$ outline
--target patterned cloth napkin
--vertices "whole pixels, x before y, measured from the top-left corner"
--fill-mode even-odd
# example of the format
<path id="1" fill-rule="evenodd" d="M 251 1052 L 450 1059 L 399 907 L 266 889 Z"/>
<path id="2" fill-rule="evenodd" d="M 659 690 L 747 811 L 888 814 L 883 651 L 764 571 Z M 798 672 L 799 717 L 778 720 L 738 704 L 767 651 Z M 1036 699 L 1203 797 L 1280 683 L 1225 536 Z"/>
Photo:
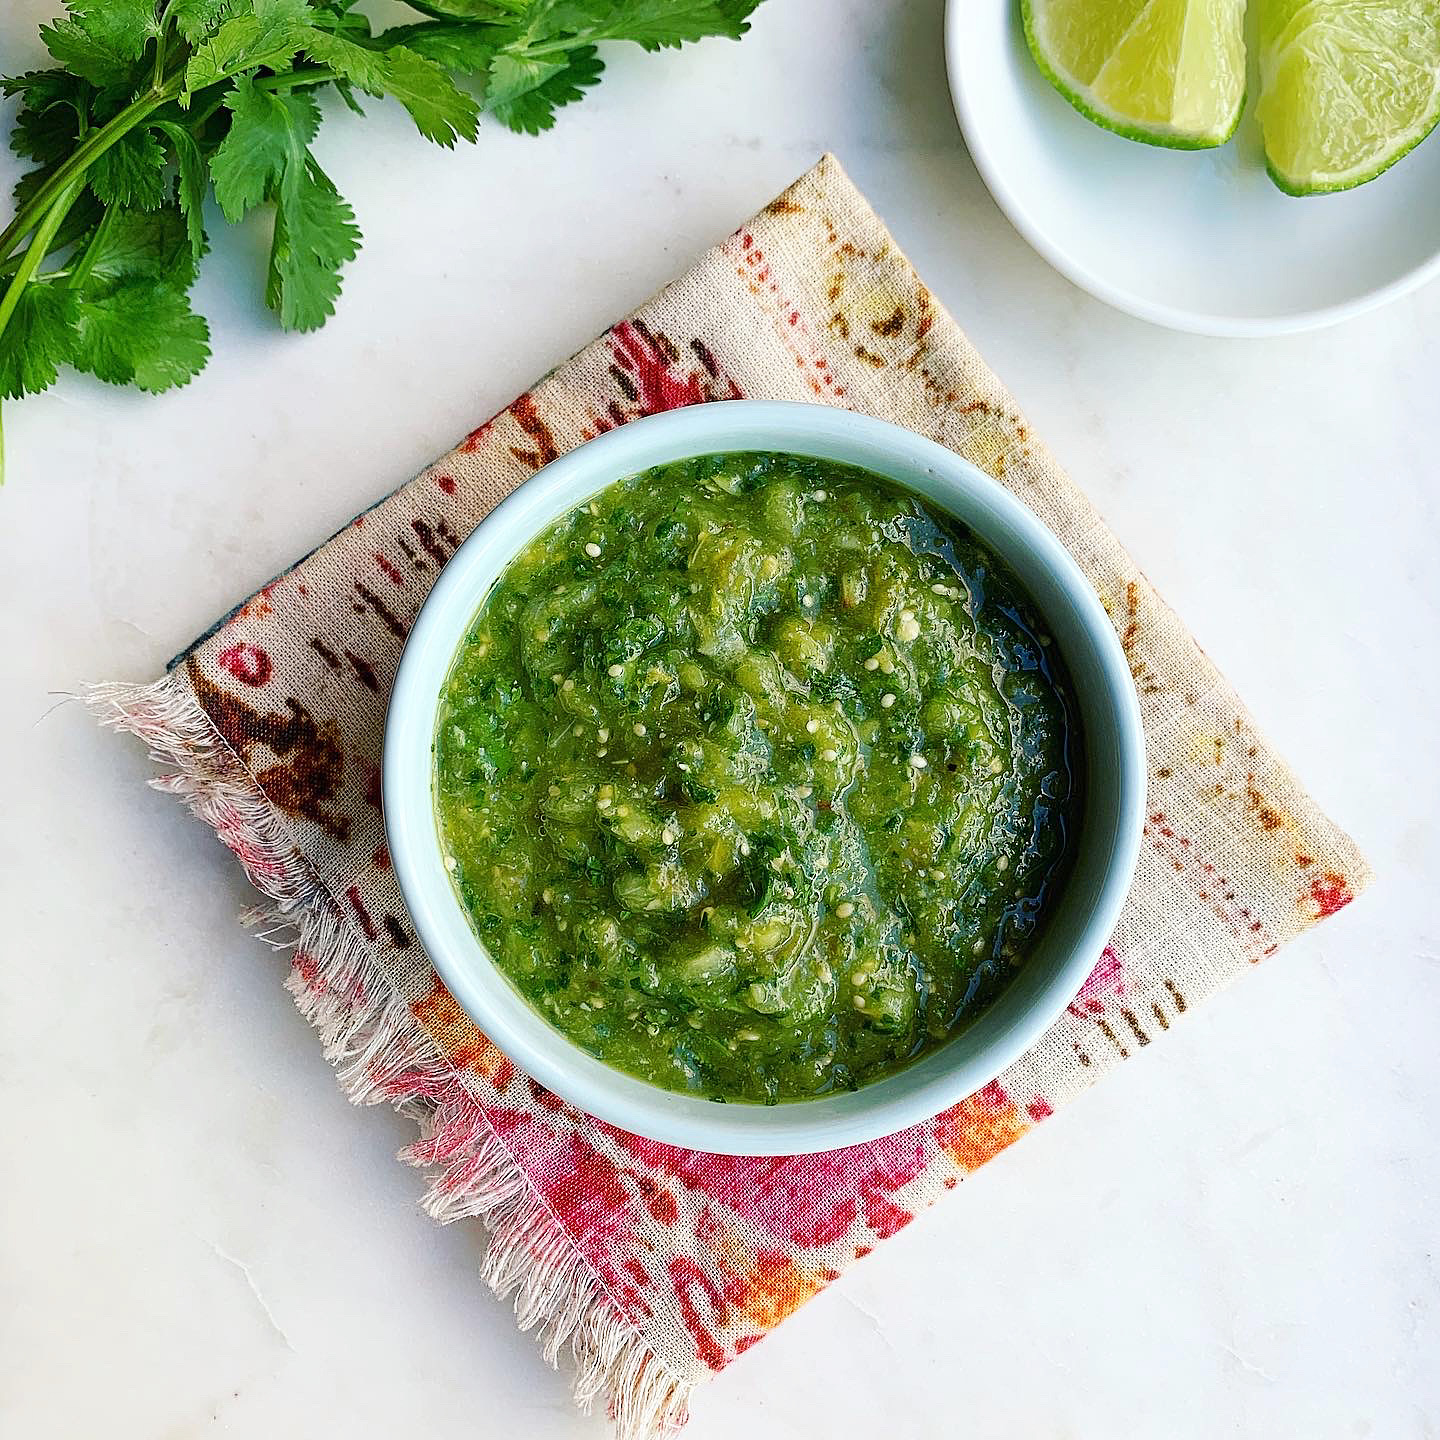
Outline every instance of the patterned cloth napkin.
<path id="1" fill-rule="evenodd" d="M 482 1273 L 501 1295 L 515 1293 L 520 1326 L 538 1326 L 550 1358 L 568 1344 L 578 1364 L 577 1400 L 604 1396 L 622 1436 L 649 1437 L 683 1421 L 690 1392 L 963 1178 L 1254 963 L 1353 898 L 1370 876 L 1354 845 L 1316 809 L 1193 640 L 1054 461 L 834 160 L 828 157 L 690 271 L 234 611 L 149 686 L 102 685 L 93 696 L 109 723 L 142 737 L 168 772 L 157 784 L 181 796 L 234 852 L 264 897 L 267 934 L 294 946 L 289 986 L 355 1101 L 404 1106 L 422 1130 L 403 1158 L 430 1173 L 426 1207 L 438 1221 L 482 1216 L 491 1234 Z M 1148 821 L 1135 885 L 1109 948 L 1072 1006 L 1031 1051 L 983 1089 L 927 1123 L 872 1144 L 809 1157 L 745 1159 L 681 1151 L 625 1134 L 573 1110 L 517 1071 L 456 1006 L 417 944 L 385 850 L 378 774 L 387 698 L 407 631 L 435 575 L 480 518 L 539 467 L 589 437 L 656 410 L 743 396 L 849 406 L 913 428 L 975 461 L 1029 505 L 1067 545 L 1111 612 L 1141 694 L 1150 765 Z"/>

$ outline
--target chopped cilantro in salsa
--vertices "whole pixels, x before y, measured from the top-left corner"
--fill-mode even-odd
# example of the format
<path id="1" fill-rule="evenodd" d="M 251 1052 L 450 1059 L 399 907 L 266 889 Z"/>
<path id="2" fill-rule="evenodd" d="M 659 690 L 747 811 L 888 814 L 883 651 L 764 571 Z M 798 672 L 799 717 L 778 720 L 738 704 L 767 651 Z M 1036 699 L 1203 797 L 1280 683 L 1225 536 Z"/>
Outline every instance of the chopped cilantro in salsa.
<path id="1" fill-rule="evenodd" d="M 434 749 L 439 833 L 462 902 L 495 964 L 552 1024 L 601 1060 L 665 1087 L 718 1099 L 776 1102 L 861 1086 L 899 1068 L 976 1018 L 1022 966 L 1066 854 L 1066 824 L 1076 799 L 1074 723 L 1064 681 L 1018 585 L 995 555 L 960 526 L 879 476 L 834 463 L 779 454 L 736 453 L 675 462 L 615 484 L 541 534 L 508 566 L 471 625 L 446 682 Z"/>

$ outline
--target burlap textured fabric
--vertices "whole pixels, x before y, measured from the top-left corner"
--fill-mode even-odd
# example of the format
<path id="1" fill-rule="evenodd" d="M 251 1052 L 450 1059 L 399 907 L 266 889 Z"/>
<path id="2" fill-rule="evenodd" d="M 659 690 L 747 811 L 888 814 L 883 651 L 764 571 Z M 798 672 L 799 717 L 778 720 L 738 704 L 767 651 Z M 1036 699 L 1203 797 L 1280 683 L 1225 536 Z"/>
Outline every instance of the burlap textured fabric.
<path id="1" fill-rule="evenodd" d="M 551 1353 L 568 1343 L 578 1360 L 577 1398 L 605 1397 L 625 1434 L 647 1435 L 682 1420 L 689 1392 L 985 1160 L 1180 1020 L 1197 1003 L 1355 896 L 1370 877 L 1354 845 L 1315 807 L 1182 625 L 1038 440 L 951 317 L 936 302 L 837 163 L 828 157 L 695 267 L 237 609 L 150 686 L 100 686 L 94 700 L 112 723 L 142 735 L 168 769 L 165 779 L 232 848 L 267 899 L 268 934 L 295 942 L 289 983 L 356 1100 L 393 1102 L 415 1112 L 423 1135 L 406 1157 L 432 1172 L 427 1205 L 440 1220 L 483 1215 L 492 1233 L 484 1272 L 501 1291 L 518 1290 L 521 1324 L 540 1324 Z M 805 1158 L 739 1159 L 677 1151 L 623 1134 L 569 1109 L 517 1072 L 454 1005 L 416 942 L 386 855 L 377 779 L 387 698 L 406 633 L 438 570 L 481 517 L 543 464 L 592 435 L 656 410 L 744 396 L 844 405 L 911 427 L 974 460 L 1033 509 L 1069 548 L 1111 612 L 1139 690 L 1149 749 L 1148 817 L 1138 874 L 1110 948 L 1074 1004 L 1032 1051 L 983 1090 L 924 1125 L 869 1146 Z"/>

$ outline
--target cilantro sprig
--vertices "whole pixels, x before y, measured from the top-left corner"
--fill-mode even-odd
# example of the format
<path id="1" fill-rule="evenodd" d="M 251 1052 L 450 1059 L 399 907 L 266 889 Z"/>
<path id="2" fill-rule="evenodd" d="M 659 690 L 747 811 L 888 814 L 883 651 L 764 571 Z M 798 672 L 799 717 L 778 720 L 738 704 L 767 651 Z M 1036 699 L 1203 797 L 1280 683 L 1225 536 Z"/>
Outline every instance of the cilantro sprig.
<path id="1" fill-rule="evenodd" d="M 740 38 L 759 0 L 410 0 L 423 19 L 376 32 L 349 0 L 66 0 L 67 14 L 40 29 L 55 66 L 0 81 L 21 102 L 9 143 L 31 166 L 14 187 L 15 216 L 0 234 L 0 397 L 12 399 L 46 389 L 66 366 L 155 393 L 188 382 L 209 360 L 209 330 L 188 295 L 207 247 L 204 206 L 211 190 L 222 216 L 233 223 L 263 205 L 275 219 L 262 293 L 284 329 L 314 330 L 332 314 L 341 288 L 340 269 L 359 252 L 357 217 L 310 150 L 322 116 L 315 94 L 328 86 L 358 112 L 361 95 L 398 100 L 424 137 L 445 147 L 474 139 L 485 112 L 519 133 L 538 134 L 554 124 L 556 109 L 581 98 L 602 76 L 601 43 L 630 40 L 651 51 L 715 35 Z"/>

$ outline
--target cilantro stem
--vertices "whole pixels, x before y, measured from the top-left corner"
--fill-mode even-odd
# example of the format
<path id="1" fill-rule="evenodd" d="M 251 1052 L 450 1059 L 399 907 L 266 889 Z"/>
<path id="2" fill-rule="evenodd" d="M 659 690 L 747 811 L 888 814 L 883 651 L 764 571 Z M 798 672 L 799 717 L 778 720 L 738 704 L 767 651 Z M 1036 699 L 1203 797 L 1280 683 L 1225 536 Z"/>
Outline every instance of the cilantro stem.
<path id="1" fill-rule="evenodd" d="M 307 67 L 285 73 L 262 77 L 256 81 L 256 88 L 272 92 L 297 88 L 303 86 L 330 83 L 340 78 L 335 71 L 327 67 Z"/>
<path id="2" fill-rule="evenodd" d="M 158 90 L 149 91 L 124 108 L 103 126 L 91 132 L 40 188 L 0 236 L 0 257 L 8 257 L 19 241 L 47 217 L 51 206 L 75 179 L 83 175 L 90 165 L 147 116 L 177 95 L 183 83 L 183 72 L 174 76 Z"/>
<path id="3" fill-rule="evenodd" d="M 549 42 L 527 42 L 523 47 L 523 57 L 529 59 L 544 59 L 553 55 L 563 55 L 581 45 L 596 43 L 606 38 L 602 33 L 597 35 L 592 31 L 580 31 Z"/>
<path id="4" fill-rule="evenodd" d="M 52 241 L 81 188 L 80 183 L 72 183 L 56 197 L 42 219 L 19 267 L 0 301 L 0 335 L 2 335 L 19 301 L 21 293 L 33 277 L 47 252 Z"/>
<path id="5" fill-rule="evenodd" d="M 117 206 L 108 206 L 78 258 L 65 277 L 65 284 L 70 288 L 78 288 L 88 279 L 96 258 L 100 254 L 102 245 L 113 226 L 119 211 Z M 50 279 L 61 278 L 57 272 L 52 272 L 45 278 Z"/>
<path id="6" fill-rule="evenodd" d="M 158 90 L 163 86 L 164 69 L 167 47 L 169 19 L 169 7 L 167 6 L 161 18 L 159 31 L 155 43 L 155 54 L 152 75 L 152 90 Z"/>
<path id="7" fill-rule="evenodd" d="M 23 291 L 30 282 L 49 249 L 50 245 L 81 189 L 81 182 L 76 178 L 57 195 L 40 221 L 22 262 L 0 300 L 0 337 L 2 337 L 19 303 Z M 0 433 L 0 486 L 4 479 L 3 433 Z"/>

